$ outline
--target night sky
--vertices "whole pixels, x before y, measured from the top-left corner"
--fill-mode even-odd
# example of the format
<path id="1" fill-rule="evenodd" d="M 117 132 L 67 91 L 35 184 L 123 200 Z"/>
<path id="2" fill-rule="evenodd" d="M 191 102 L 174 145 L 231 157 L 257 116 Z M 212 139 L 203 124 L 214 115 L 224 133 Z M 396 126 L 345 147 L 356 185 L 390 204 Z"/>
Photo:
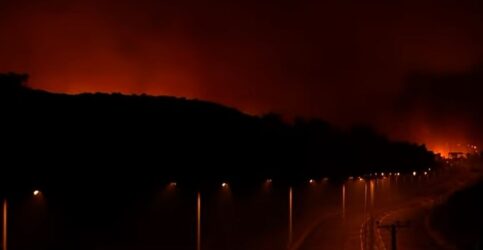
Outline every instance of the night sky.
<path id="1" fill-rule="evenodd" d="M 277 112 L 289 117 L 300 116 L 321 118 L 342 126 L 358 123 L 369 123 L 395 138 L 407 139 L 426 144 L 437 151 L 454 150 L 457 144 L 482 144 L 483 110 L 483 66 L 483 4 L 478 1 L 370 1 L 291 1 L 287 0 L 267 1 L 153 1 L 144 0 L 70 1 L 56 0 L 28 1 L 0 0 L 0 72 L 12 71 L 29 73 L 31 87 L 58 92 L 74 93 L 98 91 L 182 96 L 213 101 L 235 107 L 251 114 Z"/>

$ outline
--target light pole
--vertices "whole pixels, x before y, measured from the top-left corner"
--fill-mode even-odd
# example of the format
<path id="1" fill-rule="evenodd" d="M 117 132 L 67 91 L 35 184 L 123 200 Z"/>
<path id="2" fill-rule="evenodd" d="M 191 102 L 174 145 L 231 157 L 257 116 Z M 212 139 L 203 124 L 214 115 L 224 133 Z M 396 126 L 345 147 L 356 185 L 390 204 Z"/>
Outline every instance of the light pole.
<path id="1" fill-rule="evenodd" d="M 201 250 L 201 195 L 199 190 L 197 193 L 197 223 L 196 234 L 197 246 L 197 250 Z"/>
<path id="2" fill-rule="evenodd" d="M 293 189 L 291 185 L 289 188 L 289 215 L 288 236 L 288 249 L 291 246 L 293 238 Z"/>
<path id="3" fill-rule="evenodd" d="M 7 250 L 7 246 L 8 236 L 7 232 L 8 230 L 8 205 L 7 200 L 5 197 L 3 200 L 3 205 L 2 222 L 3 220 L 2 227 L 2 250 Z M 41 194 L 42 193 L 38 190 L 34 190 L 33 193 L 34 196 L 37 196 Z"/>
<path id="4" fill-rule="evenodd" d="M 368 192 L 367 181 L 364 180 L 364 216 L 366 215 L 367 211 L 367 200 Z"/>
<path id="5" fill-rule="evenodd" d="M 3 228 L 2 239 L 2 250 L 7 250 L 7 199 L 4 199 L 3 202 L 3 223 L 2 230 Z"/>
<path id="6" fill-rule="evenodd" d="M 201 250 L 201 192 L 199 191 L 197 191 L 197 195 L 196 216 L 196 248 L 197 250 Z M 226 182 L 222 182 L 221 185 L 222 189 L 229 190 L 229 184 Z"/>
<path id="7" fill-rule="evenodd" d="M 342 219 L 345 219 L 346 209 L 346 186 L 344 183 L 342 186 Z"/>

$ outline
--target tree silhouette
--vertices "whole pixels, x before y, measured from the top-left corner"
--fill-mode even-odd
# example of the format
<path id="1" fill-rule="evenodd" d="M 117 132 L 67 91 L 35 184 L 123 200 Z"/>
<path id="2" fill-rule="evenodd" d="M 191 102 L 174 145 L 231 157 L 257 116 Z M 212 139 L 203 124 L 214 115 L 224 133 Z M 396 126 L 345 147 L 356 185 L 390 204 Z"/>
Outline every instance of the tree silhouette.
<path id="1" fill-rule="evenodd" d="M 32 178 L 75 169 L 78 176 L 102 179 L 115 176 L 120 179 L 147 179 L 159 176 L 175 176 L 193 181 L 229 178 L 236 180 L 258 179 L 270 176 L 295 181 L 312 177 L 360 175 L 376 171 L 394 170 L 403 171 L 410 168 L 424 168 L 434 164 L 434 155 L 423 146 L 404 142 L 392 142 L 368 126 L 358 126 L 348 131 L 341 130 L 322 120 L 297 118 L 292 124 L 284 122 L 280 115 L 272 113 L 259 117 L 246 115 L 235 109 L 208 102 L 163 96 L 108 94 L 99 93 L 74 95 L 57 94 L 26 88 L 27 74 L 0 74 L 0 84 L 3 96 L 1 107 L 8 128 L 3 141 L 7 146 L 3 153 L 6 159 L 10 157 L 21 167 L 6 170 L 19 175 L 32 174 Z M 37 168 L 30 165 L 27 159 L 37 159 Z"/>
<path id="2" fill-rule="evenodd" d="M 0 87 L 3 94 L 10 94 L 13 92 L 18 91 L 26 87 L 26 83 L 28 79 L 28 74 L 27 74 L 5 73 L 7 74 L 0 74 L 0 83 L 1 83 Z"/>

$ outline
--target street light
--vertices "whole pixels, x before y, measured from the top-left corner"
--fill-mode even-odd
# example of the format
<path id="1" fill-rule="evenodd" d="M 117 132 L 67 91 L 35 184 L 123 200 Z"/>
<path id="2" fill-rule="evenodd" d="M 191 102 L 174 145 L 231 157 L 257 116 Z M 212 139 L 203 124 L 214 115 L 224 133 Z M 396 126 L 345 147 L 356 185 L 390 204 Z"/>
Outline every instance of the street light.
<path id="1" fill-rule="evenodd" d="M 3 219 L 2 230 L 3 228 L 2 239 L 2 250 L 7 250 L 7 244 L 8 236 L 7 232 L 8 228 L 7 224 L 8 218 L 8 207 L 7 200 L 8 199 L 4 198 L 3 203 L 3 211 L 2 215 Z M 42 193 L 38 190 L 34 190 L 33 193 L 34 196 L 37 196 L 41 194 Z"/>

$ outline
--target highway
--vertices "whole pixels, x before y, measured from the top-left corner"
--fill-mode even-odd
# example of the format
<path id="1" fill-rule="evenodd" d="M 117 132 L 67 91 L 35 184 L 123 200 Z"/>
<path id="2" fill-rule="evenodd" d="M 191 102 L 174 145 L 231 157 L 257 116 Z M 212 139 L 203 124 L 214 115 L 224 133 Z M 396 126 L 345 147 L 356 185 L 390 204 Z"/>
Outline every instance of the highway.
<path id="1" fill-rule="evenodd" d="M 432 229 L 428 220 L 432 207 L 440 202 L 444 202 L 445 198 L 453 192 L 464 187 L 477 179 L 478 175 L 462 169 L 453 169 L 435 172 L 427 171 L 427 175 L 421 173 L 397 176 L 393 175 L 375 178 L 369 180 L 349 181 L 345 183 L 345 198 L 342 191 L 338 213 L 331 215 L 320 221 L 293 244 L 290 249 L 305 250 L 330 249 L 365 250 L 390 250 L 392 246 L 390 226 L 396 222 L 401 226 L 396 229 L 397 240 L 396 245 L 397 249 L 455 249 L 451 244 L 445 241 L 437 231 Z M 328 211 L 320 210 L 319 214 L 328 214 Z"/>
<path id="2" fill-rule="evenodd" d="M 30 197 L 9 201 L 9 249 L 109 249 L 141 249 L 262 250 L 316 250 L 320 249 L 337 250 L 391 250 L 391 234 L 387 227 L 398 221 L 402 227 L 397 230 L 397 249 L 454 249 L 437 231 L 432 229 L 427 219 L 433 206 L 444 201 L 453 192 L 477 180 L 481 175 L 462 168 L 453 168 L 416 173 L 383 173 L 362 178 L 357 176 L 341 181 L 326 179 L 309 179 L 291 186 L 275 179 L 261 183 L 249 191 L 228 181 L 209 190 L 200 190 L 199 195 L 181 182 L 168 184 L 147 192 L 143 190 L 117 192 L 116 186 L 104 191 L 83 189 L 70 191 L 72 195 L 62 195 L 58 189 L 48 189 Z"/>

